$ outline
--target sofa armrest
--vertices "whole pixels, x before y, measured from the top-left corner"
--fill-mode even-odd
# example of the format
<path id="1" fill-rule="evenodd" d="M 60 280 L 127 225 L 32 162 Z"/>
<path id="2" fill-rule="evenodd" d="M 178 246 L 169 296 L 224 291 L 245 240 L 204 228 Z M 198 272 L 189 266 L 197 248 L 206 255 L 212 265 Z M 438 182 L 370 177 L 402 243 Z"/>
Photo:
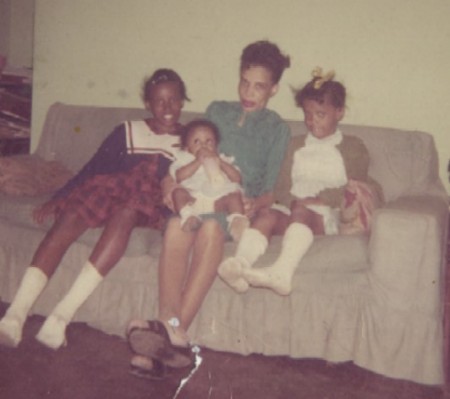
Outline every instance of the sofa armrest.
<path id="1" fill-rule="evenodd" d="M 420 195 L 422 196 L 405 196 L 389 203 L 375 213 L 369 247 L 369 258 L 371 265 L 369 276 L 374 295 L 374 299 L 377 303 L 394 308 L 400 311 L 416 311 L 434 315 L 441 310 L 441 294 L 443 286 L 443 269 L 447 228 L 448 206 L 446 199 L 442 196 Z"/>

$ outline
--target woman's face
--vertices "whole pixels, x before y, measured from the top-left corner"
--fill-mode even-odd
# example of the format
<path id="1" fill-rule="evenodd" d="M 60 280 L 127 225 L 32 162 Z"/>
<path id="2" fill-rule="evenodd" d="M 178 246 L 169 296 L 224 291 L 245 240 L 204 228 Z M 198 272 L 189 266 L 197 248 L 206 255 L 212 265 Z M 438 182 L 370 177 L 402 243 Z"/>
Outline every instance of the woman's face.
<path id="1" fill-rule="evenodd" d="M 304 115 L 304 121 L 309 131 L 318 139 L 322 139 L 331 135 L 336 131 L 338 123 L 344 116 L 345 112 L 344 108 L 337 108 L 326 99 L 322 104 L 313 100 L 304 100 L 302 107 Z"/>
<path id="2" fill-rule="evenodd" d="M 267 68 L 260 66 L 250 66 L 250 67 L 241 71 L 238 89 L 241 106 L 245 112 L 251 112 L 263 109 L 265 108 L 270 98 L 275 95 L 278 89 L 278 84 L 274 84 L 272 80 L 272 74 Z"/>
<path id="3" fill-rule="evenodd" d="M 165 82 L 157 84 L 152 88 L 148 99 L 145 103 L 146 107 L 152 114 L 155 129 L 159 132 L 173 132 L 175 129 L 179 120 L 184 103 L 184 101 L 180 92 L 179 85 L 175 82 Z"/>

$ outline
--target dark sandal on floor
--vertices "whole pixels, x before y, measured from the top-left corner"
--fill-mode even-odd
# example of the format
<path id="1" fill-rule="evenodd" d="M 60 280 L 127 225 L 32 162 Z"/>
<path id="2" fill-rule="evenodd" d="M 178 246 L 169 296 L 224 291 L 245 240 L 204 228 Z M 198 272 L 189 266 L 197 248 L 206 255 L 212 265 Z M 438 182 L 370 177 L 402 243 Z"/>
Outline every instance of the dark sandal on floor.
<path id="1" fill-rule="evenodd" d="M 178 347 L 171 344 L 169 335 L 163 323 L 157 320 L 148 321 L 148 327 L 134 327 L 128 332 L 127 337 L 128 343 L 132 351 L 139 355 L 158 360 L 167 366 L 175 368 L 182 368 L 193 365 L 195 356 L 192 351 L 191 347 Z"/>
<path id="2" fill-rule="evenodd" d="M 162 363 L 156 359 L 152 359 L 153 365 L 152 369 L 145 368 L 130 364 L 130 368 L 129 372 L 134 376 L 145 379 L 154 380 L 159 380 L 163 379 L 166 375 L 166 366 Z"/>

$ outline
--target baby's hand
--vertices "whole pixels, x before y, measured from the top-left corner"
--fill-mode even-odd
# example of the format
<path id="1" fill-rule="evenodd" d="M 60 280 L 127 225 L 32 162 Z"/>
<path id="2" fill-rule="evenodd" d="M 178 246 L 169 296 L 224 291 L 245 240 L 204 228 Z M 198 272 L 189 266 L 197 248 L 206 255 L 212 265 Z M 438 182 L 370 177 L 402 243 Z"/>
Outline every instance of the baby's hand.
<path id="1" fill-rule="evenodd" d="M 218 157 L 217 153 L 206 148 L 202 148 L 198 150 L 196 154 L 195 154 L 197 159 L 203 162 L 203 160 L 207 159 L 208 158 L 218 158 Z"/>

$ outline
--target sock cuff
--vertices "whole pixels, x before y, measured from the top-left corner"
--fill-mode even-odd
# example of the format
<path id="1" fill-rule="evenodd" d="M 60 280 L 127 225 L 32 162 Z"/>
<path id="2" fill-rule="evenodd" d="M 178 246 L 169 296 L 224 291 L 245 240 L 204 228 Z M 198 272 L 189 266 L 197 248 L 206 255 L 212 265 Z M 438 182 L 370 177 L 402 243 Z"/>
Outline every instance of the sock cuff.
<path id="1" fill-rule="evenodd" d="M 240 241 L 238 245 L 238 248 L 236 256 L 239 256 L 239 248 L 252 247 L 255 249 L 258 255 L 262 255 L 266 250 L 268 245 L 268 239 L 258 230 L 254 228 L 247 228 L 243 233 Z"/>
<path id="2" fill-rule="evenodd" d="M 98 270 L 92 262 L 88 261 L 84 264 L 84 265 L 80 273 L 81 274 L 88 275 L 95 280 L 102 280 L 104 277 Z"/>
<path id="3" fill-rule="evenodd" d="M 31 265 L 26 269 L 24 277 L 26 275 L 39 281 L 41 284 L 45 285 L 49 279 L 47 275 L 38 267 L 33 265 Z"/>
<path id="4" fill-rule="evenodd" d="M 306 225 L 302 223 L 294 222 L 289 225 L 286 230 L 284 234 L 283 241 L 291 239 L 296 240 L 301 239 L 305 243 L 311 244 L 313 240 L 314 236 L 312 230 Z"/>

